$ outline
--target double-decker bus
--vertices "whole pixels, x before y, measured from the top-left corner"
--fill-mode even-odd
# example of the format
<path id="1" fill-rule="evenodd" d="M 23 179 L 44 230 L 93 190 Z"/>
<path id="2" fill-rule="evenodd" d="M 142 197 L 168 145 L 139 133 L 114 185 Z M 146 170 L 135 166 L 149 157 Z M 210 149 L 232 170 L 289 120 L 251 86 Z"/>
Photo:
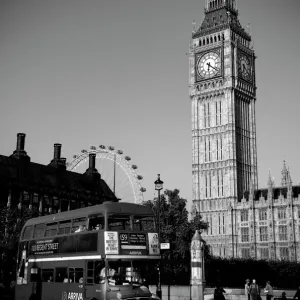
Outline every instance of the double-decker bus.
<path id="1" fill-rule="evenodd" d="M 105 202 L 103 204 L 31 219 L 26 222 L 20 236 L 15 294 L 15 300 L 86 300 L 135 299 L 146 300 L 152 297 L 152 295 L 144 282 L 151 282 L 157 275 L 157 265 L 160 258 L 158 235 L 155 230 L 153 213 L 150 208 L 138 204 L 126 203 Z"/>

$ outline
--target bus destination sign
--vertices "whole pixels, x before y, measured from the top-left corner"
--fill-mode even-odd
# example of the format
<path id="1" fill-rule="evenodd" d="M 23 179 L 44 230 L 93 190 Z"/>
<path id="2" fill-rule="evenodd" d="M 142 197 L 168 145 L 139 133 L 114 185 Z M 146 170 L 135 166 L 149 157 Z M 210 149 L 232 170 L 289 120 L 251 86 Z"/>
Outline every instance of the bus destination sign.
<path id="1" fill-rule="evenodd" d="M 59 248 L 59 244 L 58 239 L 57 239 L 53 238 L 55 239 L 42 240 L 34 241 L 30 242 L 29 249 L 30 254 L 36 255 L 41 254 L 51 254 L 58 253 Z"/>
<path id="2" fill-rule="evenodd" d="M 146 255 L 147 253 L 147 249 L 146 234 L 142 233 L 119 233 L 119 237 L 120 241 L 121 249 L 122 254 L 133 255 Z"/>

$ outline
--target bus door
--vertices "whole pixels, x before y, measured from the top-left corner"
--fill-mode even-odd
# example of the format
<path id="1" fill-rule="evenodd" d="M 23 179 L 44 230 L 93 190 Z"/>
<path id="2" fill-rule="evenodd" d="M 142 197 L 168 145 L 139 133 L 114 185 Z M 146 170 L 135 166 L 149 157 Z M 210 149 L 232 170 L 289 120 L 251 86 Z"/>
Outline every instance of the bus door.
<path id="1" fill-rule="evenodd" d="M 85 287 L 84 290 L 84 298 L 89 299 L 93 298 L 100 299 L 105 299 L 106 287 L 105 280 L 101 277 L 101 272 L 105 266 L 105 264 L 104 260 L 90 260 L 86 262 Z"/>

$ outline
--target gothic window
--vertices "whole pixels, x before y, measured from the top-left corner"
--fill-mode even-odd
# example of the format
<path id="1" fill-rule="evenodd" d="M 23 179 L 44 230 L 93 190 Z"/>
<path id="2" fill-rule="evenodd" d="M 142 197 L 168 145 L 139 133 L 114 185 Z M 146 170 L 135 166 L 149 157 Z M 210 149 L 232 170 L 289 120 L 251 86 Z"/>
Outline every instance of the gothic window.
<path id="1" fill-rule="evenodd" d="M 217 156 L 217 162 L 219 159 L 219 139 L 217 139 L 216 142 L 217 154 L 216 152 Z"/>
<path id="2" fill-rule="evenodd" d="M 205 104 L 203 105 L 204 113 L 204 128 L 210 127 L 210 106 L 208 102 L 207 104 Z"/>
<path id="3" fill-rule="evenodd" d="M 208 102 L 207 105 L 207 127 L 210 127 L 210 106 Z"/>
<path id="4" fill-rule="evenodd" d="M 246 210 L 242 210 L 241 213 L 241 222 L 248 222 L 248 211 Z"/>
<path id="5" fill-rule="evenodd" d="M 199 45 L 201 48 L 202 44 L 201 40 L 199 40 L 199 41 Z"/>
<path id="6" fill-rule="evenodd" d="M 223 144 L 222 137 L 220 137 L 220 160 L 224 159 L 223 158 Z"/>
<path id="7" fill-rule="evenodd" d="M 268 259 L 269 257 L 269 249 L 267 248 L 261 248 L 260 251 L 260 258 L 263 259 Z"/>
<path id="8" fill-rule="evenodd" d="M 248 248 L 242 248 L 241 250 L 242 258 L 250 258 L 250 249 Z"/>
<path id="9" fill-rule="evenodd" d="M 242 227 L 241 230 L 241 242 L 249 242 L 249 228 L 247 227 Z"/>
<path id="10" fill-rule="evenodd" d="M 204 162 L 207 162 L 207 143 L 205 139 L 204 144 Z"/>
<path id="11" fill-rule="evenodd" d="M 216 121 L 216 126 L 218 126 L 218 102 L 214 103 L 216 104 L 216 117 L 215 115 Z"/>
<path id="12" fill-rule="evenodd" d="M 266 209 L 263 209 L 259 210 L 259 219 L 260 221 L 264 221 L 267 220 L 267 210 Z"/>
<path id="13" fill-rule="evenodd" d="M 259 227 L 260 237 L 260 241 L 268 241 L 268 227 L 266 226 L 261 226 L 263 227 Z"/>
<path id="14" fill-rule="evenodd" d="M 287 239 L 287 226 L 285 225 L 281 225 L 278 227 L 279 235 L 279 241 L 286 241 Z"/>
<path id="15" fill-rule="evenodd" d="M 203 104 L 203 109 L 204 123 L 204 128 L 206 128 L 206 120 L 207 122 L 206 113 L 206 104 Z"/>
<path id="16" fill-rule="evenodd" d="M 210 232 L 212 236 L 213 233 L 213 226 L 212 228 L 213 219 L 211 215 L 210 218 L 211 223 L 210 221 L 211 226 L 210 227 Z"/>
<path id="17" fill-rule="evenodd" d="M 286 210 L 284 209 L 278 209 L 278 219 L 286 219 Z"/>
<path id="18" fill-rule="evenodd" d="M 218 172 L 217 174 L 217 195 L 219 198 L 220 194 L 220 177 Z"/>
<path id="19" fill-rule="evenodd" d="M 208 144 L 208 161 L 211 161 L 211 142 L 209 139 Z"/>
<path id="20" fill-rule="evenodd" d="M 212 189 L 211 178 L 211 174 L 209 174 L 209 197 L 213 196 L 212 195 Z"/>
<path id="21" fill-rule="evenodd" d="M 224 182 L 223 173 L 221 173 L 221 196 L 224 196 Z"/>
<path id="22" fill-rule="evenodd" d="M 219 225 L 218 223 L 219 226 L 218 225 L 219 228 L 219 234 L 221 234 L 221 215 L 218 216 L 219 221 Z"/>
<path id="23" fill-rule="evenodd" d="M 207 199 L 208 195 L 208 175 L 206 175 L 205 178 L 205 196 Z"/>
<path id="24" fill-rule="evenodd" d="M 222 125 L 222 103 L 220 100 L 219 105 L 219 117 L 218 115 L 219 119 L 219 125 Z"/>
<path id="25" fill-rule="evenodd" d="M 280 258 L 284 260 L 288 260 L 289 258 L 289 249 L 286 247 L 280 247 L 279 250 L 280 254 Z"/>
<path id="26" fill-rule="evenodd" d="M 223 222 L 222 226 L 223 234 L 227 233 L 225 231 L 225 215 L 223 214 L 222 218 L 223 216 Z"/>

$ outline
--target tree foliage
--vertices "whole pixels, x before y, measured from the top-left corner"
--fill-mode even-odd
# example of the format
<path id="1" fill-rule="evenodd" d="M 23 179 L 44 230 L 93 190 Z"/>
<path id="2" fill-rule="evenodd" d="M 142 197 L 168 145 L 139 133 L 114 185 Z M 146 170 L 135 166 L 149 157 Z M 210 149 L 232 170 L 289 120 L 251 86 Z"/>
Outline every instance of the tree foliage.
<path id="1" fill-rule="evenodd" d="M 174 190 L 165 190 L 164 194 L 160 196 L 160 201 L 157 199 L 144 202 L 145 205 L 151 208 L 155 216 L 156 228 L 160 227 L 160 239 L 161 243 L 166 242 L 170 242 L 170 250 L 162 250 L 163 269 L 162 280 L 164 282 L 171 280 L 175 282 L 177 277 L 184 278 L 184 273 L 188 273 L 186 277 L 189 281 L 190 248 L 191 240 L 196 230 L 207 229 L 207 224 L 202 219 L 200 215 L 198 215 L 191 221 L 188 220 L 188 212 L 186 208 L 187 200 L 180 197 L 178 188 Z"/>
<path id="2" fill-rule="evenodd" d="M 16 208 L 5 207 L 0 210 L 0 255 L 1 265 L 0 282 L 8 282 L 15 279 L 15 272 L 17 256 L 18 247 L 18 243 L 20 236 L 21 231 L 26 221 L 31 218 L 38 216 L 38 212 L 34 210 L 27 209 L 23 211 L 16 207 Z"/>

